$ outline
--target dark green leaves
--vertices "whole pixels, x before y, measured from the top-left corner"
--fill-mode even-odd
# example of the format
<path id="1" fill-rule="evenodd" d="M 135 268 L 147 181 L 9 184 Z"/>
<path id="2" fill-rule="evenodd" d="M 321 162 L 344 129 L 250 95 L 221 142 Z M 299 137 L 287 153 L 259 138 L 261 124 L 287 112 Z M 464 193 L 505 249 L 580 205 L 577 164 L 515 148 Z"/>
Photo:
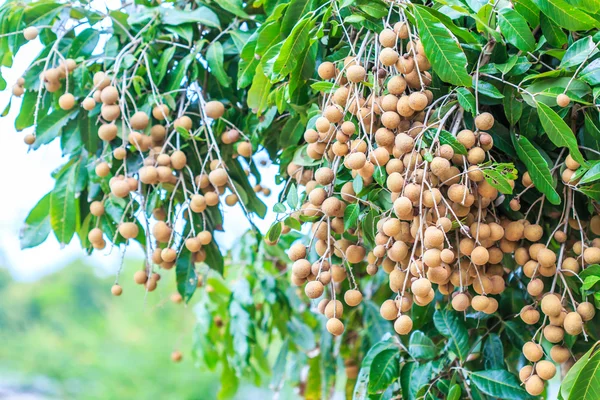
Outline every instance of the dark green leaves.
<path id="1" fill-rule="evenodd" d="M 92 53 L 96 47 L 99 41 L 100 37 L 100 33 L 96 29 L 88 28 L 83 31 L 77 35 L 73 42 L 69 51 L 69 57 L 75 59 L 80 56 L 85 57 L 89 57 Z"/>
<path id="2" fill-rule="evenodd" d="M 469 338 L 467 330 L 463 323 L 459 319 L 457 314 L 451 311 L 445 310 L 436 310 L 434 314 L 433 320 L 436 328 L 442 335 L 448 339 L 448 348 L 460 359 L 464 361 L 468 355 L 469 349 Z"/>
<path id="3" fill-rule="evenodd" d="M 437 135 L 438 140 L 441 145 L 445 144 L 450 145 L 453 149 L 455 154 L 466 155 L 467 151 L 464 145 L 457 140 L 451 133 L 445 130 L 441 130 L 438 136 L 437 129 L 428 129 L 424 134 L 424 139 L 427 144 L 430 145 Z"/>
<path id="4" fill-rule="evenodd" d="M 356 227 L 356 223 L 358 219 L 360 212 L 360 206 L 354 202 L 353 204 L 349 204 L 346 208 L 344 212 L 344 228 L 347 230 Z"/>
<path id="5" fill-rule="evenodd" d="M 432 359 L 436 356 L 437 352 L 437 348 L 431 339 L 421 331 L 415 331 L 410 335 L 409 346 L 408 350 L 411 356 L 417 359 L 421 359 L 425 360 Z"/>
<path id="6" fill-rule="evenodd" d="M 36 149 L 45 144 L 49 143 L 60 135 L 63 128 L 69 121 L 77 116 L 79 112 L 79 108 L 75 107 L 72 110 L 66 110 L 58 109 L 43 117 L 38 122 L 36 133 L 36 141 L 32 147 Z"/>
<path id="7" fill-rule="evenodd" d="M 25 223 L 20 232 L 20 239 L 21 249 L 24 249 L 34 247 L 45 241 L 51 229 L 50 218 L 50 199 L 51 193 L 49 193 L 44 196 L 30 212 L 25 221 Z"/>
<path id="8" fill-rule="evenodd" d="M 177 289 L 179 293 L 184 299 L 187 302 L 191 298 L 195 291 L 197 286 L 198 277 L 197 277 L 194 265 L 194 254 L 185 248 L 182 248 L 181 252 L 180 252 L 176 262 L 176 273 Z"/>
<path id="9" fill-rule="evenodd" d="M 229 87 L 231 80 L 224 68 L 223 64 L 224 60 L 223 48 L 220 42 L 217 41 L 212 43 L 208 48 L 206 54 L 206 58 L 211 72 L 217 79 L 221 85 L 225 87 Z"/>
<path id="10" fill-rule="evenodd" d="M 440 20 L 433 16 L 426 7 L 415 5 L 413 8 L 418 29 L 421 39 L 425 49 L 425 53 L 432 65 L 434 70 L 440 77 L 443 81 L 457 85 L 464 86 L 471 86 L 471 76 L 466 72 L 467 62 L 466 57 L 454 35 L 442 24 Z"/>
<path id="11" fill-rule="evenodd" d="M 546 161 L 540 153 L 526 137 L 520 136 L 519 138 L 513 140 L 519 158 L 525 165 L 536 188 L 545 195 L 552 204 L 560 204 L 561 200 L 560 195 L 555 191 L 556 183 L 553 178 L 549 167 Z"/>
<path id="12" fill-rule="evenodd" d="M 381 352 L 376 355 L 371 363 L 368 387 L 369 393 L 376 393 L 386 389 L 390 385 L 399 377 L 399 353 L 398 349 L 392 348 Z"/>
<path id="13" fill-rule="evenodd" d="M 588 36 L 578 40 L 571 45 L 570 45 L 562 59 L 560 66 L 562 68 L 566 68 L 579 67 L 582 63 L 590 58 L 598 52 L 597 46 L 591 36 Z"/>
<path id="14" fill-rule="evenodd" d="M 80 171 L 80 163 L 76 162 L 63 169 L 56 178 L 55 186 L 50 195 L 50 223 L 58 241 L 61 245 L 65 245 L 70 242 L 80 223 L 79 202 L 79 198 L 76 192 L 77 182 Z"/>
<path id="15" fill-rule="evenodd" d="M 547 16 L 558 25 L 564 28 L 575 31 L 586 30 L 596 27 L 598 23 L 593 18 L 562 0 L 534 0 L 535 4 L 538 6 L 542 13 Z"/>
<path id="16" fill-rule="evenodd" d="M 499 369 L 495 370 L 478 371 L 470 373 L 470 377 L 472 382 L 480 391 L 495 398 L 520 400 L 529 397 L 523 388 L 519 384 L 516 377 L 507 371 L 505 370 Z"/>
<path id="17" fill-rule="evenodd" d="M 551 141 L 558 147 L 567 147 L 572 158 L 583 166 L 586 162 L 578 148 L 577 139 L 569 127 L 559 115 L 548 106 L 541 102 L 537 103 L 540 120 L 545 131 Z"/>
<path id="18" fill-rule="evenodd" d="M 457 90 L 457 98 L 461 107 L 463 107 L 464 110 L 473 114 L 476 112 L 476 107 L 475 98 L 471 92 L 467 89 L 463 87 L 459 87 Z"/>
<path id="19" fill-rule="evenodd" d="M 522 51 L 527 52 L 533 51 L 535 48 L 535 40 L 527 24 L 527 21 L 516 11 L 510 8 L 502 8 L 498 14 L 498 21 L 501 31 L 509 43 L 510 43 Z"/>
<path id="20" fill-rule="evenodd" d="M 273 72 L 282 76 L 286 76 L 295 68 L 299 60 L 303 50 L 307 47 L 309 40 L 309 33 L 314 25 L 309 18 L 301 20 L 297 25 L 295 25 L 290 35 L 287 37 L 282 46 L 278 56 L 273 66 Z"/>
<path id="21" fill-rule="evenodd" d="M 563 380 L 560 390 L 561 397 L 565 400 L 588 400 L 597 399 L 600 394 L 600 353 L 598 350 L 599 343 L 597 341 L 594 346 L 575 363 Z"/>
<path id="22" fill-rule="evenodd" d="M 186 10 L 180 10 L 172 8 L 160 8 L 162 15 L 162 21 L 168 25 L 179 25 L 187 23 L 199 23 L 208 27 L 220 28 L 220 22 L 218 16 L 210 9 L 207 7 L 201 6 L 192 11 Z"/>

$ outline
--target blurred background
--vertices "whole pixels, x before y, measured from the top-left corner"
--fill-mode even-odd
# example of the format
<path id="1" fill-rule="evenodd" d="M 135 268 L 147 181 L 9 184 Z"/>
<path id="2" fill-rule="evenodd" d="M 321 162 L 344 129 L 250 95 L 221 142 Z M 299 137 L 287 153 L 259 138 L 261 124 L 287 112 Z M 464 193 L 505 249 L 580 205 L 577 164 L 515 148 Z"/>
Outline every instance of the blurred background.
<path id="1" fill-rule="evenodd" d="M 0 111 L 12 102 L 9 113 L 0 119 L 0 146 L 3 150 L 0 165 L 5 192 L 0 201 L 0 354 L 0 399 L 54 399 L 167 398 L 172 399 L 215 398 L 220 385 L 217 373 L 209 372 L 193 361 L 190 355 L 195 321 L 193 308 L 194 300 L 187 306 L 173 304 L 168 298 L 176 291 L 174 271 L 163 272 L 164 281 L 156 291 L 145 296 L 143 289 L 133 283 L 131 276 L 142 264 L 143 250 L 135 244 L 127 249 L 124 266 L 119 283 L 124 289 L 122 297 L 111 297 L 110 290 L 121 264 L 119 251 L 107 249 L 85 257 L 76 239 L 62 250 L 52 233 L 42 245 L 32 249 L 20 250 L 19 231 L 29 211 L 55 184 L 49 173 L 65 162 L 56 141 L 31 153 L 23 142 L 24 132 L 15 132 L 14 123 L 21 99 L 11 97 L 10 88 L 42 48 L 41 44 L 36 40 L 25 45 L 17 54 L 12 69 L 2 68 L 2 73 L 8 84 L 8 89 L 0 94 Z M 221 249 L 229 249 L 250 226 L 241 209 L 237 207 L 225 209 L 224 233 L 217 233 L 215 237 Z M 278 167 L 267 165 L 262 167 L 264 185 L 272 189 L 273 195 L 263 199 L 270 210 L 276 201 L 275 175 Z M 92 1 L 93 6 L 104 9 L 120 6 L 120 0 Z M 270 212 L 264 220 L 255 220 L 256 225 L 265 232 L 274 216 Z M 183 352 L 183 362 L 176 364 L 171 362 L 170 355 L 175 349 Z M 248 390 L 261 390 L 252 387 L 240 391 L 247 399 Z"/>

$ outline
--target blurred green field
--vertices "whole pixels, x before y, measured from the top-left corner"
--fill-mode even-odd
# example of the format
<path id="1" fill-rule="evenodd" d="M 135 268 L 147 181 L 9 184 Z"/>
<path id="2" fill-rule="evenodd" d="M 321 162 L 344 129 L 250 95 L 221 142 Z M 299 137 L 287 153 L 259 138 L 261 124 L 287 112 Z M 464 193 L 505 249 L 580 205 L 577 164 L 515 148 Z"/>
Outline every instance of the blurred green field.
<path id="1" fill-rule="evenodd" d="M 15 282 L 6 270 L 0 270 L 0 395 L 6 389 L 19 393 L 39 394 L 41 398 L 114 399 L 164 399 L 215 399 L 219 386 L 219 376 L 195 366 L 189 354 L 194 321 L 192 310 L 169 302 L 169 295 L 176 290 L 172 273 L 167 272 L 157 290 L 144 299 L 143 289 L 133 284 L 131 277 L 138 263 L 128 263 L 122 276 L 123 295 L 117 299 L 109 294 L 114 277 L 100 278 L 83 262 L 76 262 L 35 282 Z M 180 364 L 171 363 L 170 355 L 174 349 L 180 349 L 185 356 Z"/>

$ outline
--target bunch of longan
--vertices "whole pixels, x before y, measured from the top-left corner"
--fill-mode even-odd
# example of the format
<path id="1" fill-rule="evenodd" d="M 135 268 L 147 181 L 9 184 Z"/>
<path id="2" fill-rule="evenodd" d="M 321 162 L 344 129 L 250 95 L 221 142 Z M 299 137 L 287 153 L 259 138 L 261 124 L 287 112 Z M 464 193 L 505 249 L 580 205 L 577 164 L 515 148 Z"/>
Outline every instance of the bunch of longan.
<path id="1" fill-rule="evenodd" d="M 413 303 L 423 306 L 435 300 L 435 285 L 442 295 L 450 295 L 452 306 L 461 312 L 470 307 L 479 312 L 494 313 L 499 303 L 492 295 L 500 294 L 505 287 L 501 262 L 504 253 L 509 252 L 505 228 L 509 221 L 499 221 L 491 209 L 500 192 L 486 179 L 481 167 L 493 146 L 493 139 L 486 131 L 493 127 L 494 119 L 490 113 L 481 113 L 474 119 L 475 130 L 459 128 L 464 124 L 453 107 L 444 115 L 439 115 L 431 91 L 424 88 L 432 79 L 427 71 L 431 66 L 420 41 L 410 39 L 409 26 L 402 21 L 390 29 L 385 29 L 378 35 L 379 55 L 375 60 L 362 60 L 358 57 L 347 57 L 339 66 L 326 61 L 317 68 L 321 79 L 334 79 L 340 86 L 327 96 L 322 115 L 305 134 L 307 156 L 322 163 L 315 171 L 291 163 L 287 169 L 289 175 L 305 187 L 306 198 L 299 211 L 303 216 L 318 219 L 312 226 L 314 249 L 319 258 L 314 262 L 308 261 L 309 249 L 302 244 L 294 244 L 289 253 L 292 264 L 292 281 L 298 285 L 306 284 L 305 291 L 308 298 L 317 299 L 324 295 L 326 285 L 331 285 L 331 299 L 322 299 L 317 308 L 328 317 L 327 329 L 336 336 L 345 330 L 342 322 L 343 304 L 334 298 L 346 276 L 350 278 L 350 288 L 343 295 L 346 305 L 357 306 L 363 297 L 352 273 L 353 266 L 367 261 L 366 272 L 373 276 L 381 267 L 389 276 L 389 286 L 396 296 L 382 303 L 380 311 L 383 318 L 394 322 L 395 331 L 403 336 L 412 330 L 412 320 L 408 314 Z M 345 169 L 355 179 L 359 175 L 365 185 L 383 186 L 393 204 L 390 209 L 383 209 L 376 225 L 375 247 L 369 246 L 360 227 L 351 227 L 348 232 L 358 238 L 352 241 L 345 233 L 345 210 L 352 203 L 367 210 L 374 206 L 361 194 L 355 193 L 353 181 L 339 183 L 335 180 Z M 450 129 L 465 153 L 458 154 L 453 146 L 439 136 L 446 133 Z M 377 169 L 385 171 L 385 183 L 377 182 L 374 176 Z M 374 64 L 371 75 L 364 66 Z M 342 263 L 333 263 L 331 258 L 341 259 Z"/>

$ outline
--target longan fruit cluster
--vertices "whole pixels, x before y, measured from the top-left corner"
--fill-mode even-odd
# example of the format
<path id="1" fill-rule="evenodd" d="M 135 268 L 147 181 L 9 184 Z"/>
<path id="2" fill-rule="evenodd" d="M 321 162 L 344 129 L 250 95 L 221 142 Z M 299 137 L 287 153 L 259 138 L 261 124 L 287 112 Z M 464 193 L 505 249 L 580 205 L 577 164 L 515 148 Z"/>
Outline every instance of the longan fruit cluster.
<path id="1" fill-rule="evenodd" d="M 413 304 L 425 306 L 434 300 L 436 291 L 448 296 L 455 310 L 464 311 L 469 308 L 490 314 L 498 309 L 498 301 L 492 296 L 502 293 L 505 287 L 502 257 L 513 249 L 505 245 L 507 221 L 499 221 L 489 209 L 500 193 L 486 180 L 480 166 L 489 159 L 488 153 L 493 147 L 493 138 L 484 131 L 492 128 L 495 119 L 487 111 L 476 116 L 473 129 L 455 129 L 456 141 L 464 147 L 465 154 L 457 154 L 454 147 L 439 140 L 441 129 L 450 130 L 450 116 L 437 116 L 432 93 L 424 88 L 432 80 L 428 70 L 431 66 L 420 41 L 409 37 L 410 27 L 404 21 L 379 33 L 378 40 L 380 51 L 370 74 L 358 58 L 348 57 L 341 63 L 324 62 L 317 68 L 321 79 L 333 79 L 341 86 L 328 96 L 314 129 L 307 130 L 304 136 L 308 156 L 322 164 L 314 170 L 290 163 L 287 168 L 288 175 L 305 187 L 305 200 L 298 212 L 305 217 L 317 219 L 312 226 L 312 242 L 319 259 L 311 263 L 308 259 L 309 250 L 302 244 L 293 244 L 288 255 L 292 261 L 292 283 L 305 286 L 305 293 L 311 299 L 321 298 L 327 286 L 331 286 L 332 299 L 321 299 L 316 308 L 328 318 L 327 329 L 334 335 L 341 335 L 345 327 L 340 319 L 343 313 L 343 303 L 333 297 L 348 276 L 350 289 L 344 293 L 344 300 L 349 307 L 360 304 L 362 296 L 351 270 L 366 261 L 366 273 L 373 276 L 381 267 L 388 275 L 390 288 L 396 296 L 382 303 L 380 311 L 383 318 L 394 322 L 394 328 L 399 335 L 409 334 L 413 325 L 409 312 Z M 376 225 L 375 246 L 371 248 L 362 237 L 361 228 L 344 228 L 345 209 L 351 204 L 364 205 L 365 200 L 359 198 L 351 181 L 338 185 L 336 177 L 348 170 L 354 180 L 359 175 L 364 185 L 379 184 L 374 177 L 377 168 L 385 170 L 384 190 L 389 193 L 393 206 L 384 211 Z M 346 232 L 357 237 L 356 242 L 344 236 Z M 342 259 L 341 263 L 332 263 L 331 258 Z"/>

